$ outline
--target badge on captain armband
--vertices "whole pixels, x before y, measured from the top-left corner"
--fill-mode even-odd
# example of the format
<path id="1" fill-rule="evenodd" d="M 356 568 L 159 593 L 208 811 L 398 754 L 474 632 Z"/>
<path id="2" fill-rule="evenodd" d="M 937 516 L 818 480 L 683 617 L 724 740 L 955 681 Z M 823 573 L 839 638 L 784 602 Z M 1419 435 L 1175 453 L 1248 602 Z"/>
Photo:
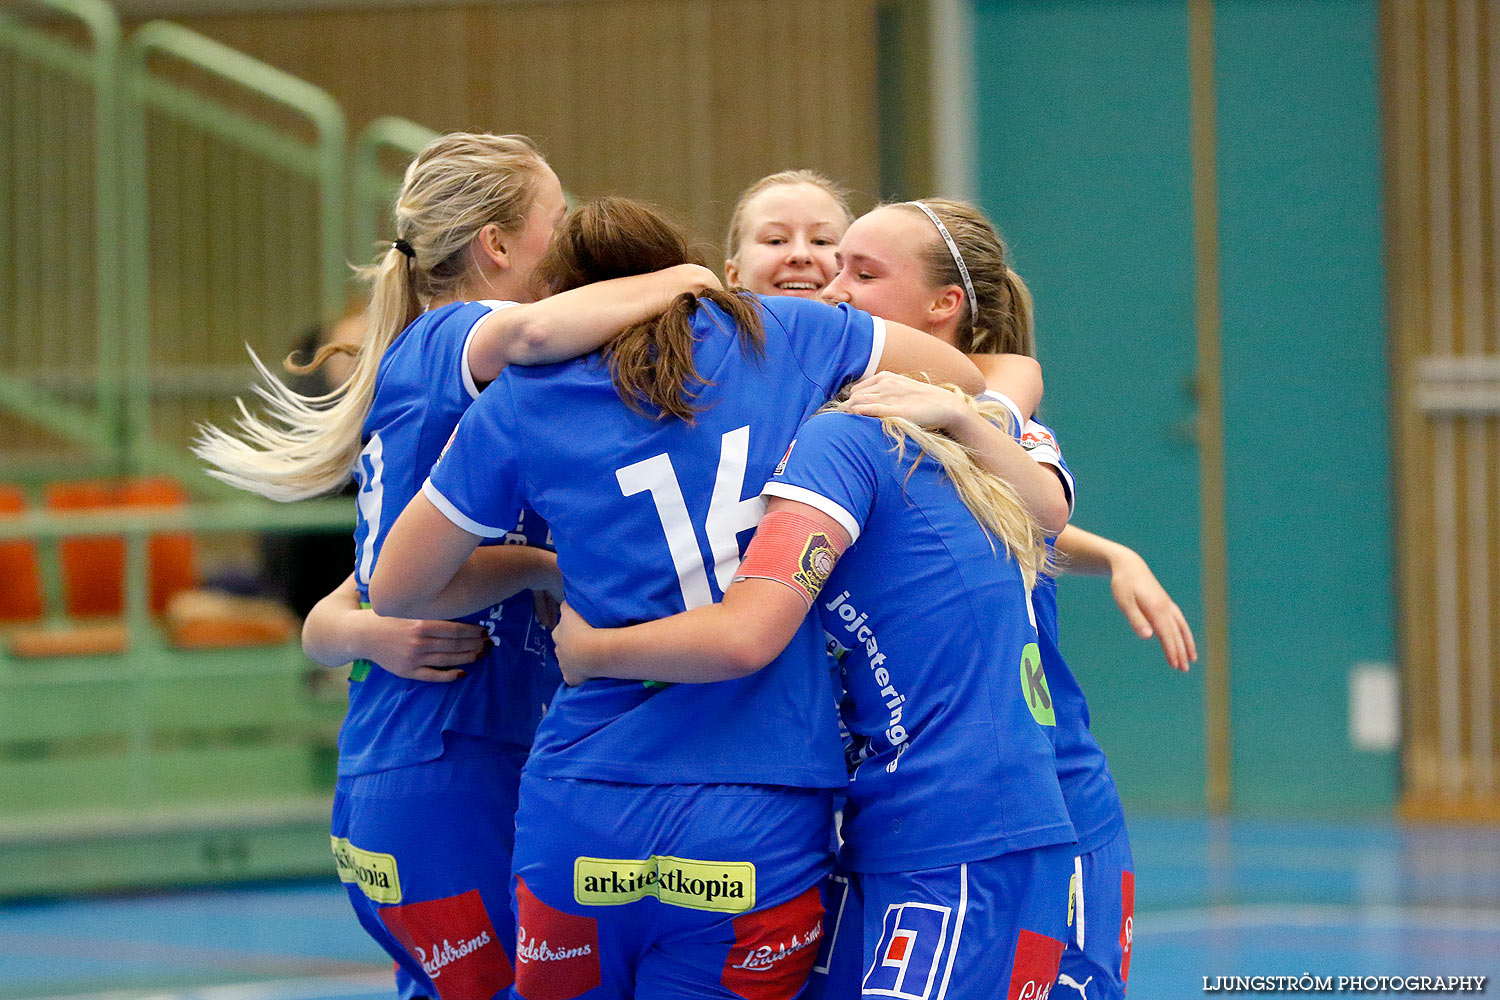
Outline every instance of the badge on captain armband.
<path id="1" fill-rule="evenodd" d="M 839 554 L 834 547 L 833 541 L 826 533 L 813 533 L 808 539 L 799 559 L 799 567 L 792 577 L 807 594 L 810 599 L 815 599 L 827 581 L 837 562 Z"/>

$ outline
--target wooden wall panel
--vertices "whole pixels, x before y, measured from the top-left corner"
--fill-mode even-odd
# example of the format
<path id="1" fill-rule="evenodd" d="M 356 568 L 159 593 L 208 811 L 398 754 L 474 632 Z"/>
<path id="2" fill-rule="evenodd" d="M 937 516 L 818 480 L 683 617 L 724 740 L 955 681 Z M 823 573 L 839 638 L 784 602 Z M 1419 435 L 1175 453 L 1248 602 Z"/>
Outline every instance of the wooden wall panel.
<path id="1" fill-rule="evenodd" d="M 439 130 L 464 129 L 522 132 L 538 139 L 569 189 L 583 196 L 616 193 L 646 198 L 676 210 L 701 236 L 717 244 L 736 195 L 747 183 L 773 170 L 802 165 L 825 171 L 872 199 L 878 180 L 876 0 L 829 0 L 814 4 L 775 0 L 579 0 L 568 3 L 473 3 L 422 9 L 373 8 L 182 17 L 186 25 L 326 88 L 346 107 L 353 131 L 379 115 L 398 114 Z"/>
<path id="2" fill-rule="evenodd" d="M 1397 422 L 1403 651 L 1406 693 L 1406 809 L 1411 815 L 1500 815 L 1500 610 L 1500 362 L 1500 263 L 1496 252 L 1500 229 L 1495 183 L 1500 140 L 1500 15 L 1487 0 L 1387 0 L 1384 8 L 1391 305 Z"/>

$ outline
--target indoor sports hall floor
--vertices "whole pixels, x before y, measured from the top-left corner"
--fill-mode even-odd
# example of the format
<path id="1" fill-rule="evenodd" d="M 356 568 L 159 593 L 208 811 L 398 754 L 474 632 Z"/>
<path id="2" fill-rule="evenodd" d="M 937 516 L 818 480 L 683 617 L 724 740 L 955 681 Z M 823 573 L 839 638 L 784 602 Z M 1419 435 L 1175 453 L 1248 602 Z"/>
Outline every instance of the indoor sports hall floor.
<path id="1" fill-rule="evenodd" d="M 1203 976 L 1484 975 L 1500 979 L 1500 831 L 1484 828 L 1401 826 L 1387 822 L 1352 825 L 1140 819 L 1132 823 L 1138 892 L 1130 996 L 1142 1000 L 1204 997 Z M 230 890 L 196 890 L 137 896 L 23 903 L 0 906 L 0 999 L 58 997 L 117 1000 L 360 1000 L 390 997 L 388 964 L 351 919 L 340 885 L 331 877 L 327 882 L 266 885 Z M 1051 1000 L 1072 1000 L 1064 987 Z"/>

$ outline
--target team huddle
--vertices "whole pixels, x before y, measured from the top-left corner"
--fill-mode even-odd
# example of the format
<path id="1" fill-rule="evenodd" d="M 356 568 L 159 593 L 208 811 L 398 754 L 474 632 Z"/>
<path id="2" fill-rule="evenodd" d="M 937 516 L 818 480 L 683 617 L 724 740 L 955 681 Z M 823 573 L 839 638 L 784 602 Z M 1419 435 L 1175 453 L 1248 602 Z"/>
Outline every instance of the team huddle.
<path id="1" fill-rule="evenodd" d="M 606 197 L 567 211 L 559 179 L 524 137 L 457 133 L 437 138 L 410 164 L 395 206 L 395 238 L 372 268 L 367 331 L 348 381 L 326 397 L 301 397 L 262 369 L 265 415 L 243 411 L 235 434 L 208 426 L 195 448 L 219 478 L 278 500 L 307 498 L 358 480 L 355 572 L 308 615 L 303 645 L 316 661 L 353 665 L 331 830 L 336 863 L 361 926 L 393 957 L 399 996 L 449 1000 L 615 998 L 967 998 L 1123 997 L 1130 964 L 1134 872 L 1121 807 L 1082 694 L 1058 650 L 1054 565 L 1105 573 L 1138 635 L 1156 635 L 1177 670 L 1196 657 L 1188 625 L 1137 554 L 1068 525 L 1075 486 L 1052 431 L 1032 418 L 1042 394 L 1029 295 L 994 228 L 973 205 L 942 199 L 886 205 L 854 220 L 838 187 L 808 170 L 772 174 L 744 192 L 731 221 L 723 279 L 696 260 L 688 234 L 647 204 Z"/>

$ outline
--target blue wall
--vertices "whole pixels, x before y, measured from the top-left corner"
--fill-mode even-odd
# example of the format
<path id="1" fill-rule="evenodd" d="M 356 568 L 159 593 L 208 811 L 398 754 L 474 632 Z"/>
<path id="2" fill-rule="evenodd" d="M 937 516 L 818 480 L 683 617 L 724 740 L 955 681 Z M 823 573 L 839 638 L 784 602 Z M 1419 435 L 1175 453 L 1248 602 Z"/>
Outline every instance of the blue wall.
<path id="1" fill-rule="evenodd" d="M 1317 3 L 1221 0 L 1214 5 L 1230 610 L 1234 803 L 1237 810 L 1327 812 L 1390 808 L 1395 792 L 1395 755 L 1354 751 L 1347 737 L 1347 671 L 1354 662 L 1393 657 L 1390 507 L 1382 257 L 1376 13 L 1375 0 L 1321 0 Z M 1012 244 L 1016 266 L 1036 293 L 1047 397 L 1045 419 L 1056 425 L 1081 487 L 1075 523 L 1128 543 L 1147 557 L 1203 638 L 1200 588 L 1198 458 L 1192 434 L 1195 339 L 1187 5 L 1166 0 L 1091 3 L 996 0 L 975 3 L 980 199 Z M 1103 581 L 1069 578 L 1062 585 L 1063 645 L 1092 700 L 1095 726 L 1129 805 L 1153 808 L 1201 808 L 1205 774 L 1201 672 L 1182 678 L 1167 671 L 1158 650 L 1128 633 Z"/>

